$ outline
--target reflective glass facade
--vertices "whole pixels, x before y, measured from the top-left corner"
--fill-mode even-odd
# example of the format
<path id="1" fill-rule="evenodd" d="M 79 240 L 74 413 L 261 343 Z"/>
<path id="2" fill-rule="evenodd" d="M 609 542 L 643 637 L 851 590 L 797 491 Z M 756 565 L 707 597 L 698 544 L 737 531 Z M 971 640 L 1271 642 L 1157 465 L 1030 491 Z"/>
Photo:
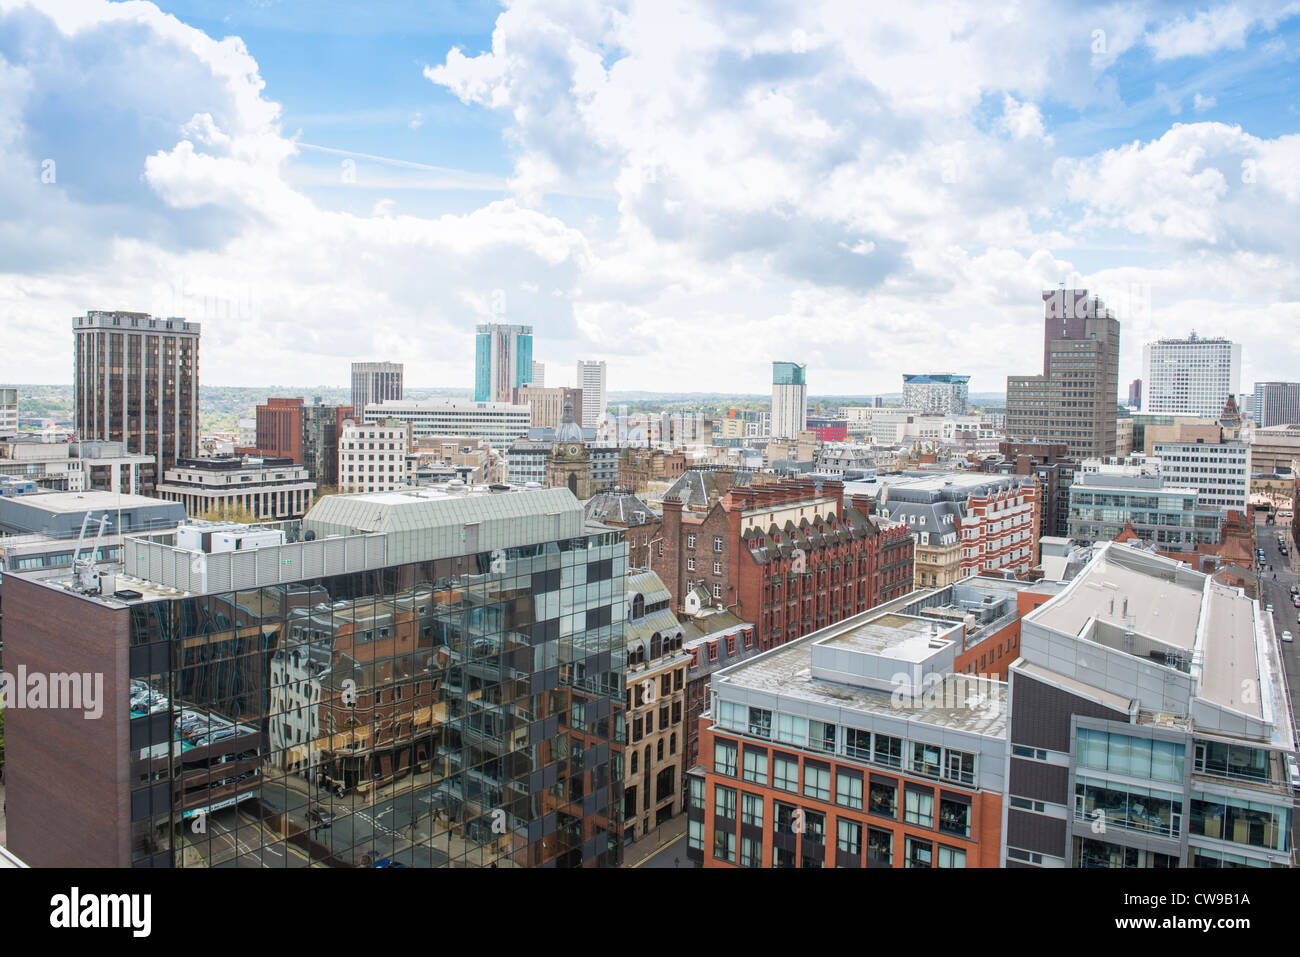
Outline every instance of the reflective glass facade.
<path id="1" fill-rule="evenodd" d="M 613 812 L 622 803 L 626 546 L 620 532 L 213 595 L 138 603 L 131 607 L 131 860 L 138 866 L 431 866 L 435 867 L 608 866 L 619 864 L 621 845 Z"/>

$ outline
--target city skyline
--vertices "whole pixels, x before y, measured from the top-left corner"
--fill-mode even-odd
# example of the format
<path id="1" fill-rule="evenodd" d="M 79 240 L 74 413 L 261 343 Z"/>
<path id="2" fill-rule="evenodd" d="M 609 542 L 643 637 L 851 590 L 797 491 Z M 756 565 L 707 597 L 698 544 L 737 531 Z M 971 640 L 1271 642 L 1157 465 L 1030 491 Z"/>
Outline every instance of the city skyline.
<path id="1" fill-rule="evenodd" d="M 204 381 L 236 385 L 307 375 L 362 355 L 401 355 L 411 381 L 463 386 L 473 357 L 472 325 L 492 320 L 533 325 L 546 362 L 570 365 L 585 354 L 607 359 L 623 388 L 691 391 L 682 352 L 727 355 L 713 377 L 717 391 L 758 392 L 776 355 L 809 365 L 826 395 L 892 392 L 898 373 L 941 351 L 960 355 L 974 392 L 990 391 L 1032 359 L 1037 290 L 1064 285 L 1093 290 L 1113 307 L 1131 344 L 1198 331 L 1243 342 L 1243 383 L 1287 379 L 1298 353 L 1285 333 L 1300 317 L 1291 233 L 1296 104 L 1285 66 L 1300 48 L 1300 21 L 1285 8 L 1233 8 L 1234 16 L 1187 15 L 1157 6 L 1125 13 L 1028 7 L 1014 24 L 984 21 L 958 39 L 909 14 L 867 25 L 833 6 L 771 13 L 767 26 L 697 10 L 660 20 L 642 10 L 620 18 L 533 6 L 463 6 L 436 16 L 381 3 L 381 15 L 310 17 L 299 3 L 248 6 L 219 19 L 189 0 L 135 5 L 96 3 L 50 12 L 5 0 L 0 13 L 8 32 L 33 39 L 12 56 L 33 81 L 2 96 L 19 132 L 4 154 L 23 175 L 7 183 L 0 323 L 13 345 L 0 360 L 0 380 L 66 381 L 66 318 L 94 308 L 145 311 L 204 324 Z M 689 122 L 684 81 L 662 84 L 661 60 L 701 84 L 706 123 Z M 327 76 L 285 51 L 325 42 L 345 66 Z M 120 45 L 127 32 L 139 51 L 138 70 L 104 66 L 90 51 Z M 1120 381 L 1138 377 L 1140 352 L 1121 354 Z M 862 93 L 883 118 L 866 123 L 852 105 Z M 115 142 L 88 164 L 85 141 Z M 867 369 L 852 343 L 874 343 Z M 541 114 L 565 118 L 553 131 L 536 123 Z M 982 324 L 973 338 L 956 314 Z"/>

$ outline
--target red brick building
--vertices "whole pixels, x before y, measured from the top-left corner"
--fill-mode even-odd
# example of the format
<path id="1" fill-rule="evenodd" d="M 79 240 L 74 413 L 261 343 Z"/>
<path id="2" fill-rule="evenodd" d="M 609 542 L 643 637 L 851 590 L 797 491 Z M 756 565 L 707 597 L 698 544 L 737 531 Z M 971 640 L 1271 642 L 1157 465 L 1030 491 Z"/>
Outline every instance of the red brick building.
<path id="1" fill-rule="evenodd" d="M 779 645 L 903 594 L 912 589 L 914 546 L 905 527 L 883 528 L 870 517 L 871 500 L 855 497 L 847 507 L 843 502 L 843 482 L 795 479 L 775 483 L 731 488 L 705 513 L 685 513 L 679 500 L 666 496 L 663 505 L 664 556 L 660 574 L 673 596 L 675 611 L 688 614 L 687 596 L 702 588 L 710 601 L 755 624 L 760 651 Z"/>

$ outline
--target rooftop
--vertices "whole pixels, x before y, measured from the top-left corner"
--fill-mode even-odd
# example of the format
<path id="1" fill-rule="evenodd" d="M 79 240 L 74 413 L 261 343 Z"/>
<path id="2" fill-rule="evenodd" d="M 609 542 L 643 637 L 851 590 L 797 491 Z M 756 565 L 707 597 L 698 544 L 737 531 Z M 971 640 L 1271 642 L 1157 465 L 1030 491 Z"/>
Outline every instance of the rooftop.
<path id="1" fill-rule="evenodd" d="M 945 629 L 933 620 L 893 613 L 887 613 L 869 619 L 845 631 L 820 639 L 817 643 L 825 646 L 840 647 L 860 653 L 876 655 L 901 662 L 915 663 L 927 660 L 935 649 L 933 642 L 947 640 L 942 634 L 955 628 Z"/>

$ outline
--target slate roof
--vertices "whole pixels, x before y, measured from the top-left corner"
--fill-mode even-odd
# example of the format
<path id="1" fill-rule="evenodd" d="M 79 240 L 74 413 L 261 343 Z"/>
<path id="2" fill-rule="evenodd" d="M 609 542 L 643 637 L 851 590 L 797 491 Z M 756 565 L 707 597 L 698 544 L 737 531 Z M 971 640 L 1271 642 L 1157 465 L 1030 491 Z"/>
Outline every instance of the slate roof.
<path id="1" fill-rule="evenodd" d="M 658 520 L 660 516 L 633 493 L 617 489 L 598 493 L 585 503 L 585 520 L 590 521 L 628 525 L 636 525 Z M 639 511 L 643 517 L 638 520 L 635 515 Z"/>
<path id="2" fill-rule="evenodd" d="M 715 472 L 711 470 L 695 469 L 688 469 L 674 482 L 664 494 L 662 499 L 680 498 L 684 507 L 708 507 L 720 497 L 717 491 Z M 753 472 L 737 470 L 733 474 L 733 489 L 752 485 Z"/>
<path id="3" fill-rule="evenodd" d="M 765 564 L 778 558 L 789 559 L 797 548 L 805 551 L 865 538 L 879 534 L 879 526 L 855 507 L 844 509 L 837 521 L 833 522 L 821 516 L 816 516 L 815 520 L 803 519 L 796 525 L 791 519 L 779 527 L 774 522 L 765 529 L 751 527 L 742 534 L 742 541 L 756 562 Z"/>

